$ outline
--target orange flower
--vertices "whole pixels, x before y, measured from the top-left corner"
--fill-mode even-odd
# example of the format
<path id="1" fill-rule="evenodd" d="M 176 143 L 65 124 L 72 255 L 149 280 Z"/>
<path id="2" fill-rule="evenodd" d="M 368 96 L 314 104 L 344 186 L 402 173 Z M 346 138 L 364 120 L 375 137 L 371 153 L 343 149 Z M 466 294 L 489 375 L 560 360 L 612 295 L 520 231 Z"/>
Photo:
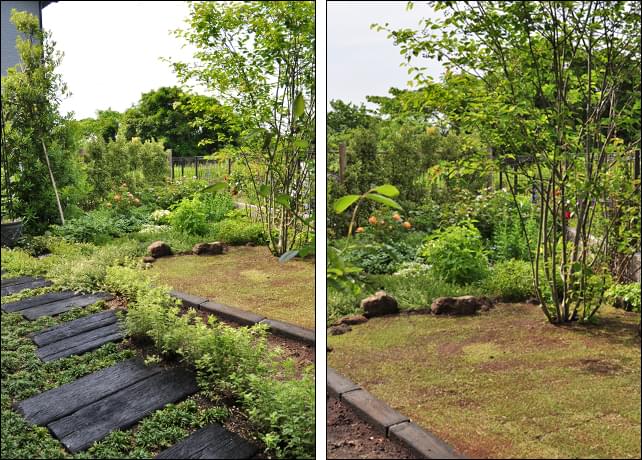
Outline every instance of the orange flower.
<path id="1" fill-rule="evenodd" d="M 121 200 L 121 195 L 119 194 L 115 194 L 113 198 L 115 202 L 116 200 L 117 202 Z"/>
<path id="2" fill-rule="evenodd" d="M 402 224 L 402 226 L 406 229 L 410 229 L 412 226 L 410 222 L 407 221 Z"/>
<path id="3" fill-rule="evenodd" d="M 375 225 L 377 222 L 377 218 L 374 216 L 370 216 L 368 220 L 368 221 L 371 225 Z"/>
<path id="4" fill-rule="evenodd" d="M 401 217 L 398 213 L 394 213 L 392 216 L 392 219 L 397 222 L 401 221 L 402 218 Z"/>
<path id="5" fill-rule="evenodd" d="M 357 227 L 355 231 L 357 233 L 362 233 L 366 230 L 362 227 Z"/>

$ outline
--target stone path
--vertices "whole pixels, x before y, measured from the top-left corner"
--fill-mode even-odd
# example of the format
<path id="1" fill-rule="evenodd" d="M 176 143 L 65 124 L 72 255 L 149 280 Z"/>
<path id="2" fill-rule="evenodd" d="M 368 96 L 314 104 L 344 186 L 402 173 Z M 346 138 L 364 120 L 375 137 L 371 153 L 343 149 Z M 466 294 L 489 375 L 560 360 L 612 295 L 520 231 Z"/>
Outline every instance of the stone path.
<path id="1" fill-rule="evenodd" d="M 145 417 L 171 403 L 175 403 L 198 391 L 198 386 L 193 372 L 180 368 L 163 368 L 159 366 L 148 366 L 138 357 L 101 370 L 70 383 L 37 395 L 18 403 L 14 407 L 30 423 L 45 426 L 72 454 L 84 450 L 116 430 L 129 428 Z M 123 333 L 114 311 L 103 311 L 43 330 L 29 336 L 38 347 L 37 354 L 44 362 L 92 350 L 108 342 L 123 339 Z M 173 447 L 161 453 L 158 458 L 249 458 L 257 454 L 257 448 L 240 437 L 219 425 L 211 425 L 197 431 Z M 71 309 L 86 306 L 111 297 L 107 294 L 78 295 L 69 291 L 46 294 L 2 305 L 2 311 L 19 312 L 29 320 L 46 315 L 55 315 Z M 25 277 L 3 280 L 3 297 L 6 289 L 49 281 Z"/>
<path id="2" fill-rule="evenodd" d="M 259 451 L 256 447 L 250 444 L 239 436 L 227 430 L 223 427 L 217 424 L 212 424 L 198 430 L 188 437 L 174 446 L 160 453 L 156 458 L 161 459 L 245 459 L 253 456 Z"/>
<path id="3" fill-rule="evenodd" d="M 37 278 L 24 276 L 23 277 L 11 278 L 1 280 L 0 296 L 4 297 L 5 296 L 15 294 L 24 290 L 48 286 L 52 284 L 51 282 L 41 278 Z"/>
<path id="4" fill-rule="evenodd" d="M 96 349 L 109 342 L 118 341 L 124 338 L 121 328 L 114 311 L 105 311 L 91 315 L 44 330 L 32 336 L 32 340 L 38 345 L 37 355 L 41 360 L 46 362 L 74 355 L 78 355 Z"/>

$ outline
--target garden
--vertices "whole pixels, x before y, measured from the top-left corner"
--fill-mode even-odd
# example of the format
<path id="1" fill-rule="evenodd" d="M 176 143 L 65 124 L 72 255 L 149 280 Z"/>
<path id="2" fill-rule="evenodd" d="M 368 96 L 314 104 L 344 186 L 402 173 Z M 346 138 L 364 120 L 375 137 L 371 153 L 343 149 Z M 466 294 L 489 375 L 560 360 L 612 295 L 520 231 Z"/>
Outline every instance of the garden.
<path id="1" fill-rule="evenodd" d="M 333 99 L 328 117 L 328 365 L 452 447 L 458 454 L 473 458 L 639 458 L 640 447 L 640 9 L 634 2 L 430 2 L 436 18 L 418 18 L 419 29 L 395 29 L 380 23 L 371 27 L 394 42 L 412 79 L 410 89 L 391 88 L 388 96 L 368 96 L 369 107 Z M 439 80 L 429 76 L 423 58 L 441 60 L 446 70 Z M 376 448 L 365 454 L 363 458 L 376 458 Z"/>
<path id="2" fill-rule="evenodd" d="M 204 430 L 216 430 L 223 446 L 242 458 L 312 458 L 315 449 L 314 346 L 275 336 L 267 323 L 239 324 L 176 299 L 175 290 L 306 328 L 314 329 L 314 3 L 304 2 L 226 4 L 205 2 L 191 4 L 186 28 L 174 34 L 200 51 L 193 62 L 170 62 L 184 87 L 164 87 L 144 94 L 128 111 L 100 110 L 94 118 L 80 120 L 60 113 L 60 101 L 68 92 L 57 69 L 63 56 L 33 15 L 13 10 L 11 19 L 20 33 L 15 43 L 21 60 L 2 80 L 2 458 L 150 458 L 200 438 Z M 103 394 L 91 404 L 45 423 L 34 423 L 25 407 L 41 398 L 64 393 L 109 372 L 130 372 L 132 368 L 167 386 L 130 403 L 125 397 L 148 380 Z M 113 420 L 114 428 L 90 426 L 89 441 L 78 442 L 75 429 L 56 428 L 123 399 L 141 414 L 130 418 L 104 413 L 103 421 Z M 96 331 L 87 329 L 93 320 L 115 323 L 104 327 L 115 333 L 93 347 L 77 341 Z M 58 334 L 80 327 L 81 334 L 43 346 L 36 337 Z M 71 354 L 45 354 L 44 348 L 71 342 Z M 201 169 L 175 166 L 178 158 L 203 160 Z M 185 89 L 193 82 L 203 85 L 208 96 Z M 155 406 L 150 405 L 164 394 L 173 395 Z"/>

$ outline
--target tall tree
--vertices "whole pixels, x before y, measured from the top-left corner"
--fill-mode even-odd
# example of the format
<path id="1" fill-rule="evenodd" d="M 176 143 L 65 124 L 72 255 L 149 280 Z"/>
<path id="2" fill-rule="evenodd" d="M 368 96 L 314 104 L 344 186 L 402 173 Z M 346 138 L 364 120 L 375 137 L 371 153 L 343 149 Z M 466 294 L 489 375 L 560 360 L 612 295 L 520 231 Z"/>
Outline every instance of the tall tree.
<path id="1" fill-rule="evenodd" d="M 223 147 L 236 141 L 237 135 L 234 116 L 230 108 L 221 106 L 214 98 L 198 95 L 191 95 L 176 87 L 163 87 L 143 94 L 139 102 L 124 113 L 122 121 L 122 132 L 126 138 L 138 137 L 144 140 L 162 140 L 167 148 L 172 150 L 173 155 L 179 157 L 188 156 L 209 155 Z"/>
<path id="2" fill-rule="evenodd" d="M 442 97 L 459 99 L 464 93 L 469 101 L 449 113 L 463 128 L 479 131 L 505 164 L 510 162 L 536 192 L 539 199 L 540 229 L 537 241 L 530 241 L 535 285 L 544 313 L 551 322 L 562 323 L 578 317 L 588 321 L 601 305 L 604 283 L 600 281 L 608 254 L 606 248 L 615 223 L 613 210 L 607 211 L 613 196 L 624 193 L 630 197 L 640 193 L 639 180 L 623 177 L 618 171 L 640 147 L 640 5 L 636 2 L 617 1 L 459 2 L 429 2 L 444 15 L 441 19 L 424 19 L 421 30 L 388 30 L 421 83 L 428 83 L 419 67 L 411 66 L 416 57 L 431 57 L 446 61 L 448 86 L 440 88 Z M 593 243 L 591 234 L 599 213 L 604 213 L 609 223 L 597 244 Z M 576 228 L 575 232 L 570 231 L 571 218 Z"/>
<path id="3" fill-rule="evenodd" d="M 60 97 L 67 93 L 67 89 L 56 69 L 63 56 L 55 50 L 55 44 L 41 28 L 38 19 L 29 13 L 12 10 L 11 20 L 21 34 L 17 38 L 16 46 L 20 57 L 20 63 L 8 70 L 7 75 L 2 77 L 2 154 L 4 158 L 3 168 L 11 170 L 11 177 L 2 179 L 15 201 L 16 212 L 32 224 L 43 226 L 53 222 L 57 213 L 60 221 L 64 224 L 63 206 L 58 187 L 73 186 L 73 160 L 70 156 L 73 149 L 68 148 L 66 120 L 59 114 Z"/>
<path id="4" fill-rule="evenodd" d="M 190 29 L 178 32 L 181 36 L 198 49 L 193 63 L 175 63 L 174 68 L 185 83 L 192 79 L 211 90 L 215 97 L 233 108 L 240 117 L 242 145 L 235 152 L 236 158 L 247 166 L 252 189 L 260 204 L 260 215 L 270 239 L 270 247 L 275 254 L 280 255 L 299 245 L 301 233 L 307 234 L 312 228 L 312 216 L 308 215 L 313 207 L 315 100 L 315 2 L 305 1 L 287 1 L 279 2 L 255 1 L 251 2 L 207 2 L 191 3 Z"/>

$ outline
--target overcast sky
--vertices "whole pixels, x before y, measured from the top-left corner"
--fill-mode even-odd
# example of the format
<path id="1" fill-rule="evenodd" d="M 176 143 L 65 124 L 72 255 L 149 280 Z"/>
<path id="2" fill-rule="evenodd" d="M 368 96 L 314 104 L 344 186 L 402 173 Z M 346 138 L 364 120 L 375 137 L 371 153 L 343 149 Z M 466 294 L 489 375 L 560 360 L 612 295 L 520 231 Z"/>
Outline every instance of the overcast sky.
<path id="1" fill-rule="evenodd" d="M 176 85 L 178 81 L 168 64 L 161 61 L 159 57 L 174 57 L 187 61 L 193 54 L 189 49 L 180 49 L 183 42 L 169 33 L 173 29 L 184 28 L 184 20 L 188 15 L 187 3 L 180 1 L 156 1 L 152 2 L 136 1 L 62 1 L 48 5 L 43 11 L 43 27 L 51 32 L 59 50 L 64 52 L 65 56 L 59 70 L 73 95 L 62 103 L 62 113 L 73 111 L 78 119 L 95 116 L 96 110 L 110 108 L 123 111 L 139 100 L 142 93 L 164 86 Z"/>
<path id="2" fill-rule="evenodd" d="M 424 3 L 415 3 L 413 10 L 406 11 L 406 1 L 327 1 L 327 99 L 339 99 L 356 103 L 366 102 L 366 95 L 387 96 L 389 87 L 406 88 L 410 78 L 406 68 L 400 67 L 402 60 L 399 50 L 387 36 L 387 32 L 379 32 L 369 29 L 372 23 L 389 23 L 392 28 L 406 27 L 417 28 L 420 19 L 424 17 L 434 17 L 435 13 Z M 443 66 L 435 60 L 426 60 L 422 65 L 428 67 L 430 75 L 436 78 L 443 72 Z"/>

